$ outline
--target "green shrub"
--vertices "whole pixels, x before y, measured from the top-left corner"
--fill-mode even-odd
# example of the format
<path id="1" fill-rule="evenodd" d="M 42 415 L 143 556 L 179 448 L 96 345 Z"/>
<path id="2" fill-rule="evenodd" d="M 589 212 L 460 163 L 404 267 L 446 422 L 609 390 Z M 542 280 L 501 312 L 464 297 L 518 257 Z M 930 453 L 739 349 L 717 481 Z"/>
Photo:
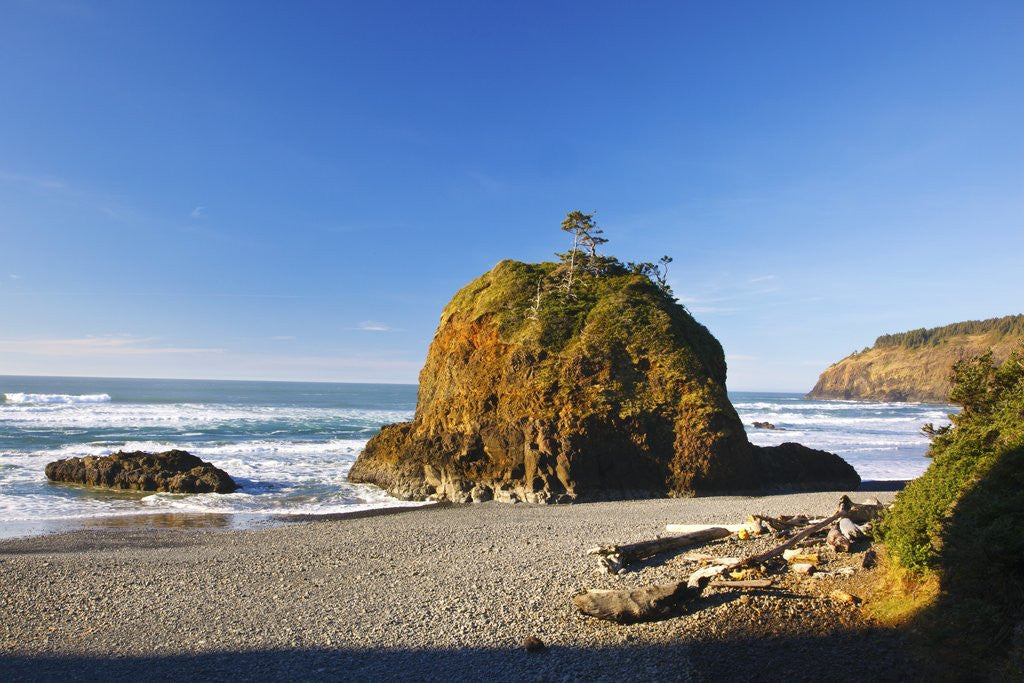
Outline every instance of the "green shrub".
<path id="1" fill-rule="evenodd" d="M 933 461 L 925 473 L 902 491 L 878 526 L 890 558 L 899 566 L 925 576 L 938 576 L 941 590 L 936 602 L 920 615 L 916 629 L 927 640 L 930 659 L 945 678 L 976 678 L 986 669 L 995 679 L 1020 670 L 1024 646 L 1011 642 L 1015 633 L 1024 634 L 1024 487 L 1024 348 L 1018 348 L 999 368 L 993 364 L 991 353 L 961 361 L 954 365 L 951 396 L 963 407 L 949 430 L 933 430 L 929 455 Z"/>

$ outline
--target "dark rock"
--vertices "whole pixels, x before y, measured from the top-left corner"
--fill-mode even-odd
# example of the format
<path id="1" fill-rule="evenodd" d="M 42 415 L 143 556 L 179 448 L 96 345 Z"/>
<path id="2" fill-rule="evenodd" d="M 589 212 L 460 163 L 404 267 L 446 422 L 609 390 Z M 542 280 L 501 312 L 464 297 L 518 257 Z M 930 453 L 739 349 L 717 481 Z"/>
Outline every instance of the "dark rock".
<path id="1" fill-rule="evenodd" d="M 753 428 L 773 430 L 785 431 L 785 428 L 779 427 L 769 422 L 758 422 L 756 421 L 752 423 Z"/>
<path id="2" fill-rule="evenodd" d="M 768 483 L 765 488 L 811 491 L 816 490 L 854 490 L 860 483 L 860 478 L 853 467 L 834 454 L 821 450 L 813 449 L 794 442 L 787 442 L 777 446 L 769 447 L 750 446 L 758 464 L 757 468 Z"/>
<path id="3" fill-rule="evenodd" d="M 547 648 L 546 644 L 538 637 L 531 635 L 526 638 L 524 642 L 524 647 L 527 652 L 534 653 L 545 652 Z"/>
<path id="4" fill-rule="evenodd" d="M 400 498 L 469 502 L 477 500 L 552 502 L 729 493 L 754 493 L 783 487 L 832 490 L 860 483 L 855 471 L 836 455 L 799 447 L 758 448 L 751 445 L 725 390 L 726 366 L 721 344 L 670 296 L 647 277 L 613 265 L 589 282 L 581 281 L 573 297 L 564 296 L 557 265 L 505 261 L 459 291 L 444 310 L 420 376 L 418 403 L 413 421 L 384 427 L 369 443 L 349 472 L 350 481 L 378 484 Z M 535 306 L 538 283 L 551 283 L 541 306 Z"/>
<path id="5" fill-rule="evenodd" d="M 172 450 L 163 453 L 129 452 L 118 452 L 108 456 L 90 456 L 65 459 L 49 463 L 45 470 L 47 478 L 53 481 L 127 490 L 186 493 L 230 493 L 239 488 L 227 473 L 182 450 Z"/>

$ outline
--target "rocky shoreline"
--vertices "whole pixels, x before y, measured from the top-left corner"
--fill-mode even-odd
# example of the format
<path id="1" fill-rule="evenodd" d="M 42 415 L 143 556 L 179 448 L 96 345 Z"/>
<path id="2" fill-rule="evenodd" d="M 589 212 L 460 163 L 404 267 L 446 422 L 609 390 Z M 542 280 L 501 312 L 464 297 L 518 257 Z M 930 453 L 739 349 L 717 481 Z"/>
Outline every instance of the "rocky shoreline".
<path id="1" fill-rule="evenodd" d="M 836 605 L 793 589 L 736 603 L 737 595 L 710 595 L 695 613 L 657 623 L 617 626 L 576 613 L 569 598 L 583 588 L 620 588 L 673 579 L 685 570 L 680 557 L 643 565 L 621 576 L 598 575 L 585 549 L 598 544 L 644 540 L 662 532 L 666 523 L 731 523 L 753 511 L 771 515 L 830 513 L 841 493 L 647 500 L 555 506 L 485 504 L 418 508 L 390 514 L 299 523 L 278 528 L 244 531 L 139 528 L 110 531 L 81 531 L 0 542 L 0 665 L 12 680 L 82 679 L 100 677 L 229 679 L 252 678 L 381 679 L 405 671 L 412 679 L 525 680 L 709 680 L 756 675 L 761 680 L 782 680 L 820 668 L 824 662 L 842 666 L 837 679 L 897 680 L 910 671 L 897 635 L 871 628 L 854 607 Z M 522 646 L 530 635 L 542 639 L 548 649 L 534 654 Z M 890 501 L 891 491 L 872 494 Z"/>

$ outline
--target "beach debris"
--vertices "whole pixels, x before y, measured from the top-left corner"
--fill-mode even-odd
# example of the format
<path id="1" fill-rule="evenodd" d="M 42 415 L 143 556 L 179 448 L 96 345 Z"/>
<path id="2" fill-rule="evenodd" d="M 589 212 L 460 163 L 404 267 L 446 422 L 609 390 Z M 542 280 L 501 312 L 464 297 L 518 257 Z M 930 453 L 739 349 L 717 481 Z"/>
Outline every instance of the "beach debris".
<path id="1" fill-rule="evenodd" d="M 622 624 L 626 624 L 663 619 L 677 614 L 684 604 L 702 593 L 703 584 L 692 588 L 682 581 L 655 585 L 632 590 L 610 590 L 592 589 L 573 597 L 573 603 L 580 612 L 597 618 Z"/>
<path id="2" fill-rule="evenodd" d="M 664 619 L 677 613 L 686 602 L 700 595 L 712 576 L 718 575 L 727 569 L 731 572 L 759 566 L 763 561 L 782 554 L 788 548 L 839 519 L 845 513 L 841 511 L 795 535 L 785 542 L 767 551 L 742 558 L 731 564 L 703 568 L 696 571 L 685 581 L 662 584 L 631 590 L 616 590 L 592 589 L 574 597 L 573 602 L 579 611 L 590 616 L 619 623 L 632 623 Z"/>
<path id="3" fill-rule="evenodd" d="M 851 541 L 844 535 L 840 531 L 836 526 L 835 528 L 830 529 L 826 539 L 826 542 L 833 547 L 836 552 L 841 553 L 849 553 L 851 549 Z"/>
<path id="4" fill-rule="evenodd" d="M 856 605 L 860 603 L 860 599 L 849 593 L 840 589 L 835 589 L 830 594 L 830 598 L 837 602 Z"/>
<path id="5" fill-rule="evenodd" d="M 630 563 L 672 550 L 688 547 L 730 536 L 728 529 L 721 527 L 711 527 L 701 530 L 675 536 L 668 536 L 652 540 L 629 544 L 599 546 L 588 550 L 586 554 L 597 555 L 598 566 L 600 570 L 613 574 L 619 573 Z"/>
<path id="6" fill-rule="evenodd" d="M 772 580 L 768 579 L 750 579 L 746 580 L 725 581 L 723 580 L 717 581 L 711 581 L 707 586 L 711 588 L 733 588 L 737 589 L 748 588 L 767 588 L 772 586 Z"/>
<path id="7" fill-rule="evenodd" d="M 791 549 L 783 552 L 783 558 L 790 564 L 806 563 L 815 564 L 819 564 L 819 558 L 818 554 L 804 553 L 795 549 Z"/>
<path id="8" fill-rule="evenodd" d="M 827 543 L 840 552 L 849 552 L 854 539 L 864 539 L 870 530 L 870 523 L 883 507 L 875 500 L 857 504 L 843 495 L 835 513 L 827 518 L 809 519 L 806 515 L 773 517 L 752 514 L 744 525 L 723 525 L 715 527 L 700 525 L 668 525 L 669 529 L 688 528 L 691 534 L 711 534 L 695 539 L 672 537 L 636 544 L 595 548 L 587 552 L 600 555 L 603 568 L 617 572 L 627 563 L 672 548 L 719 539 L 730 534 L 730 527 L 737 528 L 737 537 L 743 529 L 749 535 L 772 530 L 777 536 L 788 535 L 783 542 L 767 550 L 741 558 L 719 557 L 705 553 L 688 553 L 680 558 L 687 561 L 705 563 L 684 580 L 624 590 L 591 589 L 574 596 L 573 603 L 582 614 L 623 624 L 664 619 L 682 613 L 687 603 L 699 597 L 705 588 L 731 589 L 768 588 L 773 580 L 764 577 L 768 560 L 781 556 L 792 573 L 812 577 L 819 574 L 820 554 L 805 549 Z M 861 599 L 837 588 L 830 596 L 834 601 L 858 605 Z M 850 576 L 857 570 L 853 567 L 842 567 L 834 571 L 820 572 L 824 576 Z M 863 566 L 873 566 L 875 558 L 874 550 L 868 550 L 862 562 Z M 670 547 L 662 544 L 675 541 Z M 851 515 L 862 523 L 855 523 Z"/>
<path id="9" fill-rule="evenodd" d="M 766 579 L 752 579 L 750 575 L 761 572 L 761 565 L 767 560 L 782 555 L 806 539 L 845 519 L 850 510 L 857 506 L 844 495 L 836 513 L 804 528 L 771 549 L 726 563 L 714 564 L 697 569 L 686 580 L 633 589 L 619 590 L 591 589 L 573 597 L 573 603 L 581 613 L 617 623 L 631 623 L 664 619 L 679 613 L 686 603 L 701 595 L 703 589 L 712 583 L 712 579 L 725 573 L 738 581 L 714 581 L 716 588 L 722 584 L 738 584 L 754 581 L 759 588 Z M 809 575 L 814 573 L 816 562 L 797 562 L 790 565 L 791 571 Z M 589 551 L 603 556 L 620 555 L 626 546 L 607 546 Z M 786 561 L 805 555 L 804 559 L 812 559 L 809 553 L 794 553 Z M 718 532 L 720 538 L 728 534 L 728 530 L 718 526 Z M 714 562 L 714 558 L 701 556 L 701 560 Z"/>
<path id="10" fill-rule="evenodd" d="M 698 589 L 702 584 L 702 582 L 720 575 L 724 571 L 728 568 L 729 564 L 719 564 L 703 567 L 693 572 L 688 578 L 686 583 L 691 588 Z"/>
<path id="11" fill-rule="evenodd" d="M 846 538 L 853 542 L 863 539 L 865 535 L 861 527 L 848 518 L 844 517 L 838 521 L 838 529 Z"/>
<path id="12" fill-rule="evenodd" d="M 867 502 L 858 504 L 852 502 L 848 496 L 844 495 L 840 501 L 840 509 L 844 510 L 845 516 L 854 522 L 861 524 L 872 521 L 877 518 L 883 508 L 876 498 L 871 498 Z"/>
<path id="13" fill-rule="evenodd" d="M 547 651 L 547 645 L 538 637 L 534 635 L 529 635 L 524 641 L 523 645 L 526 651 L 530 653 L 539 653 Z"/>
<path id="14" fill-rule="evenodd" d="M 772 517 L 764 515 L 751 515 L 748 519 L 748 523 L 757 525 L 762 527 L 766 527 L 777 534 L 790 532 L 793 529 L 808 524 L 809 521 L 806 515 Z"/>

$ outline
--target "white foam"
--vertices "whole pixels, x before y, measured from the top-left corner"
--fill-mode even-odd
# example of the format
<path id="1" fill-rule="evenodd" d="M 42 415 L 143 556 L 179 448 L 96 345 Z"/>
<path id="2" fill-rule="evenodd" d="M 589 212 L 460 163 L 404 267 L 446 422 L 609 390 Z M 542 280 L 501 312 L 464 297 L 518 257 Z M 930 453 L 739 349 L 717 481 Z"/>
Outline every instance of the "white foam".
<path id="1" fill-rule="evenodd" d="M 747 429 L 749 440 L 756 445 L 772 446 L 791 441 L 810 447 L 837 453 L 851 464 L 864 479 L 880 480 L 909 479 L 920 475 L 930 462 L 923 456 L 928 446 L 928 437 L 920 431 L 924 423 L 946 424 L 955 407 L 930 404 L 916 404 L 845 401 L 809 401 L 795 397 L 765 398 L 758 396 L 734 404 Z M 772 423 L 783 430 L 764 430 L 751 427 L 754 421 Z"/>
<path id="2" fill-rule="evenodd" d="M 64 394 L 43 394 L 21 393 L 4 393 L 5 402 L 9 404 L 85 404 L 106 403 L 111 401 L 111 396 L 107 394 L 84 394 L 80 395 Z"/>
<path id="3" fill-rule="evenodd" d="M 166 427 L 184 432 L 194 432 L 198 429 L 233 427 L 245 430 L 258 423 L 274 422 L 291 423 L 324 423 L 332 427 L 343 424 L 373 432 L 382 424 L 411 420 L 412 411 L 314 408 L 294 407 L 237 406 L 216 404 L 129 404 L 108 403 L 78 404 L 53 402 L 49 404 L 11 403 L 0 404 L 0 424 L 25 427 L 43 426 L 47 429 L 93 429 Z"/>

